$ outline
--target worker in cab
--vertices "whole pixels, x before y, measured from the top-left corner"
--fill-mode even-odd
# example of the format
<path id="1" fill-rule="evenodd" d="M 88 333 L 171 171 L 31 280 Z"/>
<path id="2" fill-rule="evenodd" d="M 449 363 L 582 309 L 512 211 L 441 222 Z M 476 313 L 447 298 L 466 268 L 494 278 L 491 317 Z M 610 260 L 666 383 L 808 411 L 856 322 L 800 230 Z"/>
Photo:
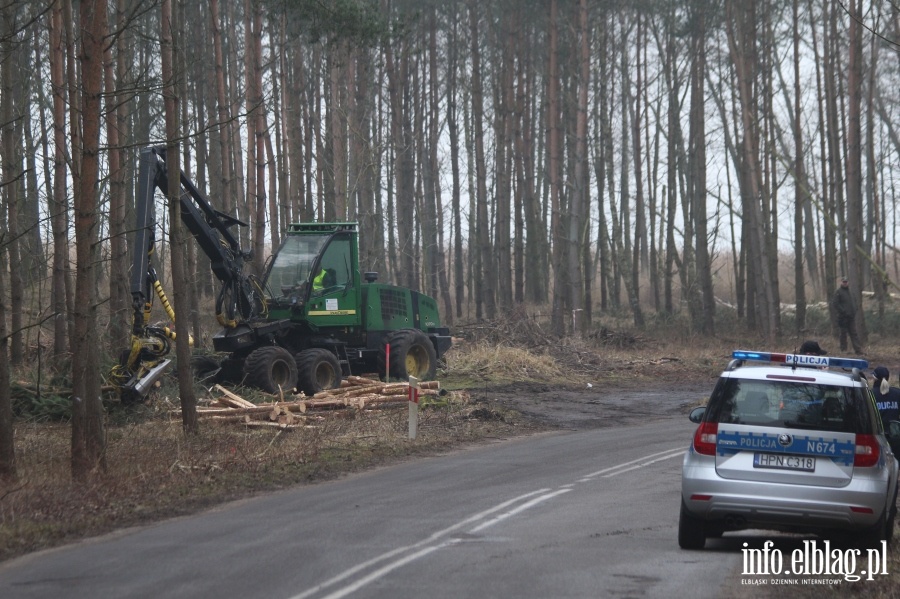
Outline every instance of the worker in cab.
<path id="1" fill-rule="evenodd" d="M 313 291 L 316 292 L 324 290 L 324 281 L 327 274 L 326 269 L 321 269 L 319 273 L 314 277 L 313 282 Z"/>
<path id="2" fill-rule="evenodd" d="M 328 268 L 329 269 L 322 268 L 313 280 L 313 293 L 319 293 L 336 286 L 336 275 L 334 269 Z"/>

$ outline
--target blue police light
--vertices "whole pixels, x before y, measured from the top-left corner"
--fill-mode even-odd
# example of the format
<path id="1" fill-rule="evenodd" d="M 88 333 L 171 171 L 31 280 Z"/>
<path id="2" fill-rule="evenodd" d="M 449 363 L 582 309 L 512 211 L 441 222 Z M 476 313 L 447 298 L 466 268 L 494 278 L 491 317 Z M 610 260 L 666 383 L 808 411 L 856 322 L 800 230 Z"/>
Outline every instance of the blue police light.
<path id="1" fill-rule="evenodd" d="M 860 370 L 865 370 L 868 368 L 869 364 L 867 360 L 862 359 L 840 358 L 835 357 L 829 359 L 829 365 L 840 368 L 856 368 Z"/>
<path id="2" fill-rule="evenodd" d="M 866 370 L 869 365 L 867 360 L 835 357 L 802 355 L 741 350 L 735 350 L 732 355 L 733 359 L 758 362 L 778 363 L 796 367 L 800 366 L 809 367 L 827 367 Z"/>

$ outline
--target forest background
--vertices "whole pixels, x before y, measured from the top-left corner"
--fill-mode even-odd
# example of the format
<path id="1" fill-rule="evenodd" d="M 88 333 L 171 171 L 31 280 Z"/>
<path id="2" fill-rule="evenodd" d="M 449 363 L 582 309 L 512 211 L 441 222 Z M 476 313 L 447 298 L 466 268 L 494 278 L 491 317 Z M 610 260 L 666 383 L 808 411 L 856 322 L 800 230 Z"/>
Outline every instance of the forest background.
<path id="1" fill-rule="evenodd" d="M 7 0 L 0 9 L 0 210 L 0 477 L 15 477 L 10 374 L 32 368 L 35 377 L 65 377 L 72 388 L 72 473 L 77 480 L 103 469 L 102 375 L 130 336 L 131 302 L 128 286 L 137 152 L 146 145 L 167 145 L 170 171 L 184 170 L 222 211 L 250 224 L 240 231 L 242 246 L 253 250 L 252 270 L 260 274 L 289 222 L 350 220 L 360 222 L 360 265 L 386 279 L 437 297 L 447 324 L 493 318 L 529 305 L 548 314 L 553 335 L 591 332 L 603 315 L 627 315 L 637 329 L 680 320 L 692 335 L 714 336 L 723 316 L 772 345 L 782 334 L 810 331 L 811 306 L 828 298 L 839 276 L 846 273 L 859 303 L 867 290 L 882 317 L 898 277 L 896 177 L 900 138 L 894 124 L 899 109 L 900 11 L 892 1 L 776 0 L 457 0 Z M 173 291 L 179 338 L 208 339 L 206 312 L 216 286 L 206 260 L 182 232 L 174 198 L 160 198 L 157 256 L 161 278 Z M 192 398 L 186 384 L 181 397 L 189 416 Z M 185 415 L 185 430 L 196 430 L 196 421 Z M 191 354 L 179 342 L 178 361 Z"/>

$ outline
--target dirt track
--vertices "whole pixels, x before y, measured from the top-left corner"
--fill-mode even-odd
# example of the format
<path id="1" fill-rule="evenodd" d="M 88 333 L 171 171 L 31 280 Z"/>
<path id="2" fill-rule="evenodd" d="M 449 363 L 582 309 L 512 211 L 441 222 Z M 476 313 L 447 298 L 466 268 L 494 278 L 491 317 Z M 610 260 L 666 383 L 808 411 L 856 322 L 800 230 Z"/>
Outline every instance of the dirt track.
<path id="1" fill-rule="evenodd" d="M 690 408 L 697 405 L 708 396 L 715 382 L 676 382 L 668 386 L 657 380 L 625 388 L 608 386 L 603 383 L 562 388 L 555 385 L 536 383 L 514 383 L 500 387 L 469 389 L 472 400 L 487 408 L 497 405 L 515 410 L 542 425 L 565 428 L 579 429 L 608 427 L 626 424 L 635 424 L 661 418 L 688 414 Z"/>

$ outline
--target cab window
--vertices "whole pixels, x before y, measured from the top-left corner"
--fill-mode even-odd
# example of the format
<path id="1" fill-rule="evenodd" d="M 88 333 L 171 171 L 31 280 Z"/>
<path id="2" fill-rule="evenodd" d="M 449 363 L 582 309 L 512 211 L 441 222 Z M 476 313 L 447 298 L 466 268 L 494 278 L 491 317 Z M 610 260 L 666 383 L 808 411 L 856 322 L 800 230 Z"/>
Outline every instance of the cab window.
<path id="1" fill-rule="evenodd" d="M 351 281 L 350 260 L 351 245 L 349 237 L 340 236 L 332 239 L 326 248 L 321 260 L 319 273 L 314 277 L 313 294 L 322 294 L 335 291 L 339 288 L 344 288 Z"/>

